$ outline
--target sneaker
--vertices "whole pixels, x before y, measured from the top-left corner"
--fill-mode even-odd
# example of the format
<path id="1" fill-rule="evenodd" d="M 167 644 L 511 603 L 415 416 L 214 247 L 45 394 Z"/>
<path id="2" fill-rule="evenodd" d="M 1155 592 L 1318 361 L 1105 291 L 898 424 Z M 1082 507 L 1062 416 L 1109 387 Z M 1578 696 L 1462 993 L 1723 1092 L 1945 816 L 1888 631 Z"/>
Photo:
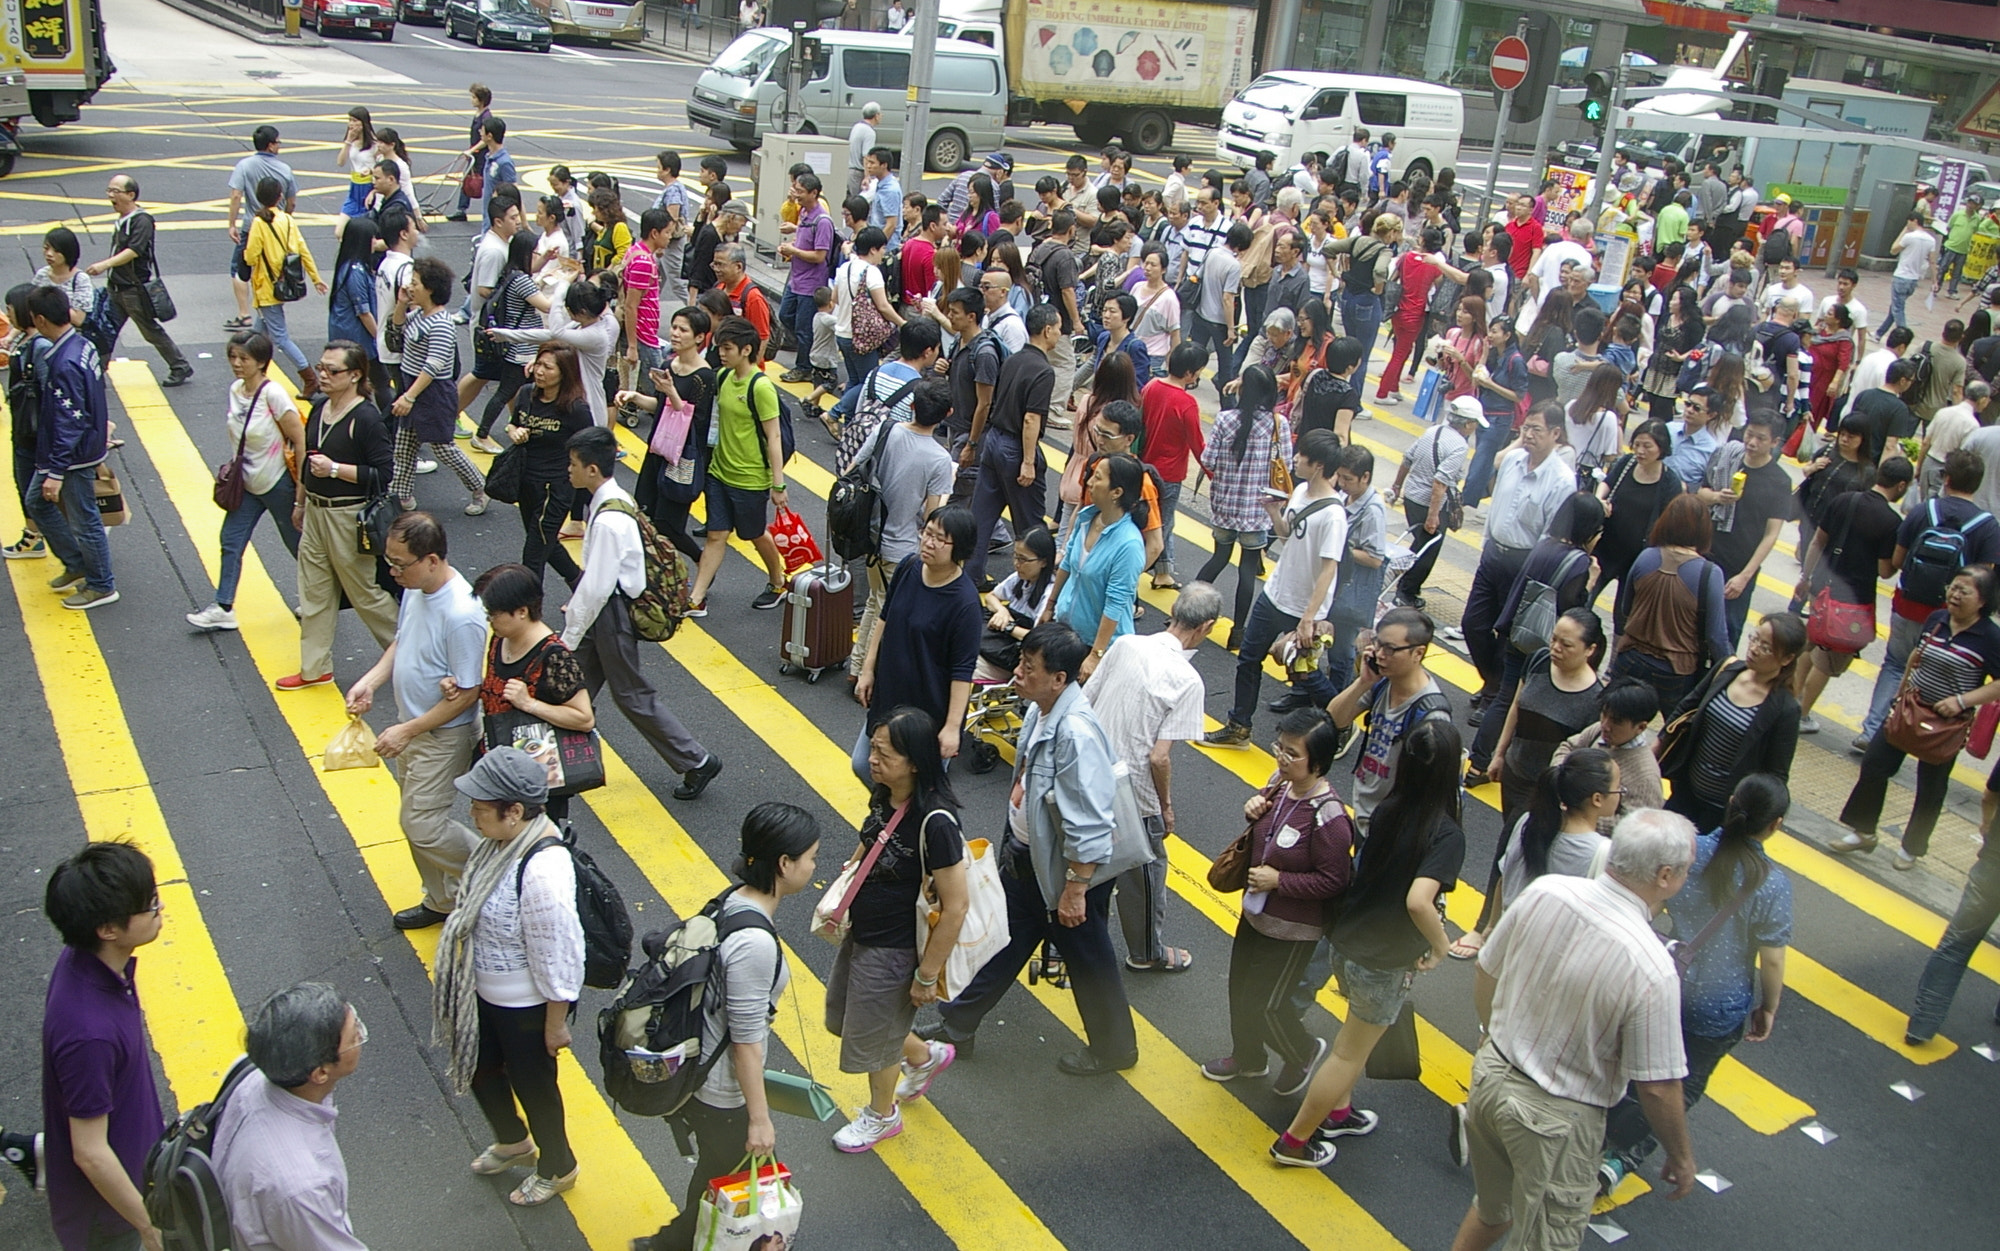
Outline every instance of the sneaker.
<path id="1" fill-rule="evenodd" d="M 809 366 L 797 366 L 781 375 L 780 381 L 787 383 L 804 383 L 812 380 L 813 370 Z"/>
<path id="2" fill-rule="evenodd" d="M 1313 1137 L 1297 1150 L 1287 1148 L 1281 1138 L 1272 1144 L 1269 1153 L 1274 1163 L 1282 1166 L 1306 1168 L 1324 1168 L 1335 1159 L 1337 1151 L 1333 1143 Z"/>
<path id="3" fill-rule="evenodd" d="M 895 1108 L 885 1117 L 874 1112 L 872 1108 L 864 1106 L 858 1110 L 855 1118 L 835 1133 L 832 1140 L 837 1149 L 850 1154 L 862 1153 L 870 1150 L 880 1142 L 900 1134 L 904 1126 L 899 1107 Z"/>
<path id="4" fill-rule="evenodd" d="M 1352 723 L 1344 729 L 1336 730 L 1336 746 L 1334 756 L 1336 761 L 1346 757 L 1363 739 L 1356 731 Z"/>
<path id="5" fill-rule="evenodd" d="M 62 572 L 48 581 L 47 585 L 53 591 L 59 593 L 68 593 L 85 583 L 86 575 L 82 572 L 65 568 Z"/>
<path id="6" fill-rule="evenodd" d="M 473 450 L 492 455 L 499 455 L 506 449 L 490 437 L 476 436 L 470 440 L 469 445 Z"/>
<path id="7" fill-rule="evenodd" d="M 448 215 L 443 219 L 448 222 L 462 223 L 467 221 L 467 215 L 461 212 Z"/>
<path id="8" fill-rule="evenodd" d="M 26 1177 L 33 1191 L 46 1191 L 46 1181 L 44 1151 L 45 1141 L 42 1133 L 8 1132 L 0 1134 L 0 1158 L 9 1162 Z"/>
<path id="9" fill-rule="evenodd" d="M 330 672 L 317 677 L 309 677 L 300 672 L 279 678 L 274 683 L 275 689 L 282 692 L 293 692 L 330 683 L 334 680 L 334 674 Z"/>
<path id="10" fill-rule="evenodd" d="M 952 1047 L 956 1058 L 972 1059 L 976 1049 L 976 1035 L 959 1038 L 952 1038 L 943 1022 L 939 1020 L 915 1028 L 912 1032 L 920 1040 L 929 1043 L 946 1043 Z"/>
<path id="11" fill-rule="evenodd" d="M 1798 726 L 1798 732 L 1804 734 L 1812 734 L 1820 732 L 1822 727 L 1815 715 L 1807 714 L 1801 720 Z"/>
<path id="12" fill-rule="evenodd" d="M 1438 636 L 1452 642 L 1463 642 L 1465 637 L 1462 628 L 1456 626 L 1446 625 L 1438 628 Z"/>
<path id="13" fill-rule="evenodd" d="M 547 1178 L 532 1173 L 508 1196 L 509 1202 L 517 1206 L 529 1207 L 542 1205 L 561 1194 L 574 1188 L 580 1171 L 580 1166 L 561 1177 Z"/>
<path id="14" fill-rule="evenodd" d="M 1451 1105 L 1449 1113 L 1447 1148 L 1449 1156 L 1456 1167 L 1463 1169 L 1469 1160 L 1469 1147 L 1467 1121 L 1469 1112 L 1465 1103 Z"/>
<path id="15" fill-rule="evenodd" d="M 1601 1162 L 1597 1172 L 1599 1197 L 1607 1197 L 1611 1195 L 1630 1170 L 1623 1159 L 1615 1154 L 1607 1154 Z"/>
<path id="16" fill-rule="evenodd" d="M 204 609 L 185 615 L 185 619 L 191 626 L 204 631 L 227 630 L 238 630 L 238 622 L 232 610 L 213 603 Z"/>
<path id="17" fill-rule="evenodd" d="M 934 1079 L 953 1064 L 956 1058 L 956 1048 L 947 1042 L 931 1041 L 927 1044 L 930 1059 L 923 1065 L 914 1069 L 906 1063 L 902 1065 L 895 1094 L 899 1103 L 923 1098 Z"/>
<path id="18" fill-rule="evenodd" d="M 1201 740 L 1205 745 L 1216 746 L 1239 747 L 1248 744 L 1252 731 L 1249 727 L 1231 721 L 1205 735 Z"/>
<path id="19" fill-rule="evenodd" d="M 469 315 L 463 308 L 454 312 L 451 319 L 454 325 L 462 326 L 469 324 Z"/>
<path id="20" fill-rule="evenodd" d="M 753 600 L 752 607 L 758 610 L 769 610 L 777 608 L 783 601 L 786 593 L 783 588 L 767 586 L 766 590 Z"/>
<path id="21" fill-rule="evenodd" d="M 84 586 L 62 600 L 63 607 L 76 610 L 86 610 L 116 603 L 120 598 L 120 593 L 115 590 L 98 590 Z"/>
<path id="22" fill-rule="evenodd" d="M 688 618 L 705 618 L 709 614 L 705 599 L 699 603 L 691 604 L 683 615 Z"/>
<path id="23" fill-rule="evenodd" d="M 472 499 L 463 509 L 464 515 L 473 517 L 482 516 L 488 511 L 490 501 L 488 496 L 482 492 L 474 495 Z"/>
<path id="24" fill-rule="evenodd" d="M 419 475 L 434 473 L 439 469 L 439 463 L 433 459 L 418 457 L 414 463 L 414 472 Z"/>
<path id="25" fill-rule="evenodd" d="M 1241 1078 L 1257 1079 L 1268 1075 L 1268 1064 L 1253 1071 L 1244 1067 L 1234 1056 L 1228 1056 L 1206 1062 L 1199 1067 L 1204 1077 L 1217 1082 L 1226 1082 Z"/>
<path id="26" fill-rule="evenodd" d="M 164 388 L 174 388 L 184 385 L 193 379 L 194 373 L 193 368 L 185 368 L 181 370 L 170 371 L 167 377 L 159 384 Z"/>
<path id="27" fill-rule="evenodd" d="M 1908 871 L 1914 869 L 1918 863 L 1919 857 L 1914 856 L 1899 847 L 1896 852 L 1893 867 L 1899 871 Z"/>
<path id="28" fill-rule="evenodd" d="M 1364 1136 L 1372 1132 L 1379 1124 L 1379 1116 L 1372 1111 L 1350 1107 L 1347 1118 L 1337 1124 L 1328 1119 L 1314 1130 L 1315 1139 L 1325 1141 L 1344 1136 Z"/>
<path id="29" fill-rule="evenodd" d="M 9 560 L 46 558 L 47 553 L 46 543 L 42 536 L 25 530 L 20 539 L 0 550 L 0 554 Z"/>
<path id="30" fill-rule="evenodd" d="M 1305 1088 L 1316 1068 L 1325 1057 L 1329 1044 L 1325 1038 L 1317 1038 L 1315 1053 L 1309 1062 L 1303 1065 L 1285 1064 L 1281 1069 L 1273 1087 L 1274 1093 L 1282 1097 L 1295 1096 Z"/>
<path id="31" fill-rule="evenodd" d="M 458 416 L 453 437 L 461 439 L 470 439 L 477 435 L 478 425 L 469 415 L 462 413 Z"/>
<path id="32" fill-rule="evenodd" d="M 1386 405 L 1399 405 L 1405 402 L 1405 397 L 1399 392 L 1393 392 L 1386 396 L 1377 396 L 1377 402 Z"/>

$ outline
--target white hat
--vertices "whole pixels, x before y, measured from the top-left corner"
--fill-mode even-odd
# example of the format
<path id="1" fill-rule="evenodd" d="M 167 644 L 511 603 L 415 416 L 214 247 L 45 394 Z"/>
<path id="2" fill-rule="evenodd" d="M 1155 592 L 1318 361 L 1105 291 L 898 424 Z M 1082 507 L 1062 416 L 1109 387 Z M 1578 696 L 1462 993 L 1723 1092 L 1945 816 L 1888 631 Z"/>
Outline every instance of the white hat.
<path id="1" fill-rule="evenodd" d="M 1449 401 L 1449 420 L 1454 424 L 1461 422 L 1476 422 L 1481 428 L 1488 428 L 1490 424 L 1478 400 L 1472 396 L 1459 396 Z"/>

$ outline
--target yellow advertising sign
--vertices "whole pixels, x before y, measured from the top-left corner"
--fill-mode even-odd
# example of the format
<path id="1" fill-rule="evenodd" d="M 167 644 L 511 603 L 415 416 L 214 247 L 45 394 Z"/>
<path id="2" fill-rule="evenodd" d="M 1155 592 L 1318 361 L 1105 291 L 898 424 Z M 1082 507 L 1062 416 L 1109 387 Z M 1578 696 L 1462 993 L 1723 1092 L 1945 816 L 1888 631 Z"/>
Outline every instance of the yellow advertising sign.
<path id="1" fill-rule="evenodd" d="M 1219 107 L 1247 83 L 1255 35 L 1256 10 L 1211 3 L 1139 3 L 1134 0 L 1025 0 L 1008 8 L 1008 47 L 1015 90 L 1042 100 L 1076 100 Z"/>
<path id="2" fill-rule="evenodd" d="M 47 75 L 73 76 L 81 87 L 93 36 L 84 0 L 0 0 L 0 23 L 4 23 L 6 38 L 4 53 L 0 58 L 6 66 L 28 70 L 31 84 L 68 85 L 49 82 Z"/>

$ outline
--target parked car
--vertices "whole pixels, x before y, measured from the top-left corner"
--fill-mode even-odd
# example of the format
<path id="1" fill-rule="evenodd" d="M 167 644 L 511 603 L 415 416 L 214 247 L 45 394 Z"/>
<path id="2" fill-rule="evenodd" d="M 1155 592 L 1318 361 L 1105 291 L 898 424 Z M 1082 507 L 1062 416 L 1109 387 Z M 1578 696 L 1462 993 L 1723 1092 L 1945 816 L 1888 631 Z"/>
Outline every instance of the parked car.
<path id="1" fill-rule="evenodd" d="M 402 0 L 399 9 L 402 20 L 406 22 L 414 22 L 420 19 L 430 24 L 440 25 L 444 24 L 449 0 Z"/>
<path id="2" fill-rule="evenodd" d="M 529 0 L 451 0 L 443 18 L 447 37 L 469 39 L 480 47 L 506 47 L 525 48 L 544 53 L 549 53 L 553 38 L 553 29 L 546 15 Z"/>
<path id="3" fill-rule="evenodd" d="M 360 35 L 378 35 L 385 41 L 392 41 L 398 18 L 398 7 L 394 0 L 301 0 L 301 19 L 304 25 L 323 35 L 335 32 L 348 32 Z"/>

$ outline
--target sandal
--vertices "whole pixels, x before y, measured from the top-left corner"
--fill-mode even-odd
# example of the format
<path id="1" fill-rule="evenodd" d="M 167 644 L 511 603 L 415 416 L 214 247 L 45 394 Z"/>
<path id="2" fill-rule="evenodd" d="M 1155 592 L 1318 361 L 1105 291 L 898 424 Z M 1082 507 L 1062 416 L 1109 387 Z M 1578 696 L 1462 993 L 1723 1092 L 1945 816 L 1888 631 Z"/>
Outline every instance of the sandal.
<path id="1" fill-rule="evenodd" d="M 246 330 L 251 328 L 252 323 L 251 318 L 243 316 L 237 316 L 223 320 L 222 327 L 226 330 Z"/>
<path id="2" fill-rule="evenodd" d="M 1128 969 L 1135 972 L 1183 973 L 1192 967 L 1193 954 L 1185 949 L 1166 947 L 1162 958 L 1157 961 L 1139 961 L 1128 957 L 1125 963 Z"/>
<path id="3" fill-rule="evenodd" d="M 1468 932 L 1449 946 L 1448 952 L 1449 957 L 1456 960 L 1470 960 L 1476 958 L 1484 943 L 1486 936 L 1478 930 Z"/>
<path id="4" fill-rule="evenodd" d="M 538 1158 L 538 1148 L 531 1143 L 526 1150 L 512 1154 L 502 1151 L 499 1143 L 488 1145 L 469 1166 L 474 1174 L 482 1176 L 496 1175 L 520 1166 L 534 1164 Z"/>
<path id="5" fill-rule="evenodd" d="M 1151 583 L 1151 590 L 1165 592 L 1182 590 L 1182 585 L 1176 578 L 1163 582 L 1156 580 Z"/>

